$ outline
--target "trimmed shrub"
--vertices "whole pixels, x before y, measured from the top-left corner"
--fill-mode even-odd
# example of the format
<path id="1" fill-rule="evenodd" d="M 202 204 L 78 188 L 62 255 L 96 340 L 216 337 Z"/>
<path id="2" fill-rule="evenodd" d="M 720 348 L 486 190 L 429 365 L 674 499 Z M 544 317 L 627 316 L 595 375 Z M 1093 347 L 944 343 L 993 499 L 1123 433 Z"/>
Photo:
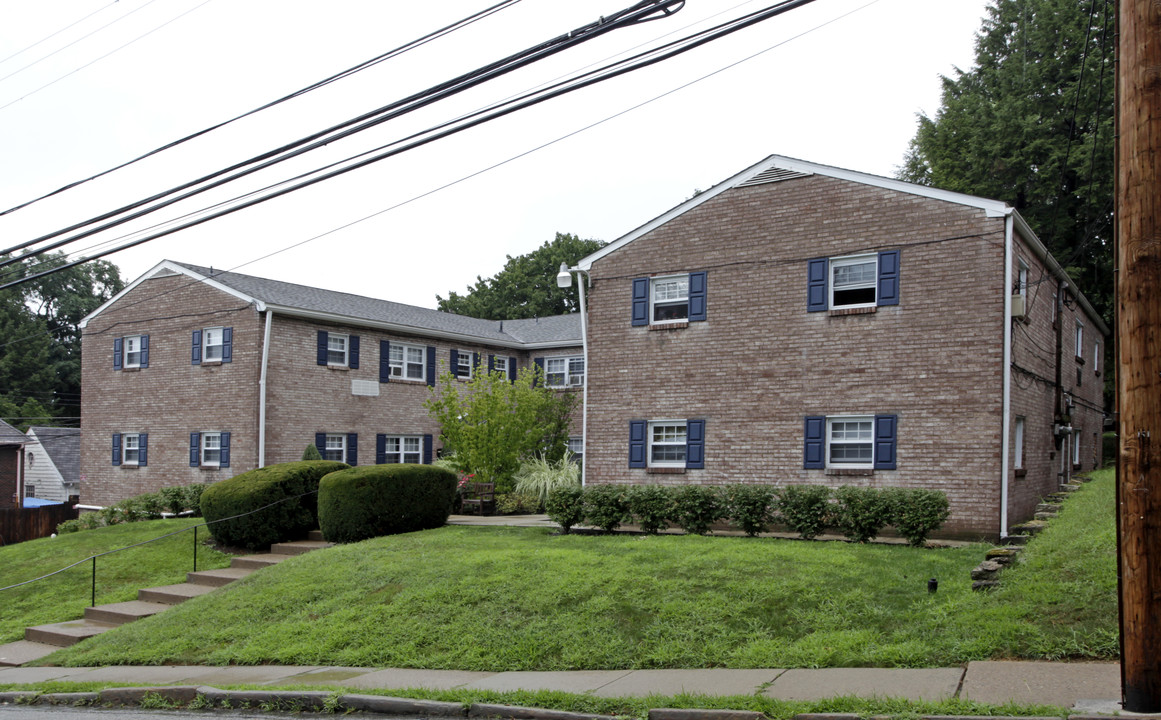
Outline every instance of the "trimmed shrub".
<path id="1" fill-rule="evenodd" d="M 327 541 L 345 543 L 359 541 L 374 537 L 441 527 L 450 515 L 459 477 L 450 470 L 429 465 L 409 464 L 386 464 L 348 468 L 327 474 L 319 483 L 318 510 L 319 527 Z"/>
<path id="2" fill-rule="evenodd" d="M 517 491 L 510 493 L 495 495 L 495 508 L 497 513 L 502 515 L 515 514 L 530 514 L 538 512 L 542 506 L 538 496 Z M 462 508 L 462 496 L 460 502 Z"/>
<path id="3" fill-rule="evenodd" d="M 836 503 L 833 509 L 833 521 L 837 528 L 851 541 L 861 543 L 867 542 L 875 538 L 890 519 L 890 507 L 884 494 L 880 489 L 867 487 L 841 486 L 835 493 Z"/>
<path id="4" fill-rule="evenodd" d="M 609 533 L 617 529 L 629 516 L 628 490 L 625 486 L 609 484 L 601 484 L 585 488 L 583 496 L 583 511 L 585 516 L 591 524 Z"/>
<path id="5" fill-rule="evenodd" d="M 305 448 L 300 459 L 303 461 L 316 461 L 324 459 L 315 444 L 308 444 Z"/>
<path id="6" fill-rule="evenodd" d="M 889 508 L 889 522 L 912 546 L 919 547 L 924 545 L 929 535 L 940 527 L 949 516 L 949 504 L 945 494 L 937 490 L 913 488 L 893 488 L 885 491 L 887 504 Z"/>
<path id="7" fill-rule="evenodd" d="M 556 488 L 551 491 L 545 504 L 547 514 L 549 519 L 561 526 L 563 534 L 568 534 L 572 526 L 577 525 L 584 521 L 584 489 L 579 486 L 565 486 Z"/>
<path id="8" fill-rule="evenodd" d="M 777 492 L 777 512 L 783 523 L 796 532 L 804 539 L 813 539 L 825 529 L 829 512 L 830 490 L 824 486 L 809 485 L 797 486 L 792 485 L 783 488 Z"/>
<path id="9" fill-rule="evenodd" d="M 253 470 L 205 487 L 200 498 L 200 508 L 216 541 L 227 546 L 260 549 L 281 541 L 299 538 L 318 525 L 317 492 L 321 478 L 326 474 L 349 467 L 345 463 L 319 460 L 284 463 Z M 233 520 L 225 519 L 253 511 L 259 511 Z"/>
<path id="10" fill-rule="evenodd" d="M 184 509 L 182 510 L 191 510 L 194 517 L 199 517 L 202 515 L 200 505 L 201 497 L 207 486 L 200 482 L 181 487 Z"/>
<path id="11" fill-rule="evenodd" d="M 74 519 L 68 520 L 59 523 L 56 529 L 56 534 L 60 535 L 77 532 L 81 530 L 80 522 L 79 519 Z"/>
<path id="12" fill-rule="evenodd" d="M 717 488 L 698 485 L 686 485 L 677 488 L 673 495 L 674 509 L 674 518 L 686 533 L 700 535 L 708 533 L 712 525 L 726 515 L 726 508 L 721 494 Z"/>
<path id="13" fill-rule="evenodd" d="M 752 537 L 767 530 L 774 518 L 774 490 L 770 485 L 754 484 L 734 484 L 725 489 L 727 514 L 733 526 Z"/>
<path id="14" fill-rule="evenodd" d="M 653 485 L 631 486 L 628 495 L 628 500 L 630 512 L 636 519 L 642 531 L 649 534 L 655 534 L 669 527 L 669 521 L 673 519 L 675 507 L 672 492 L 663 486 Z"/>

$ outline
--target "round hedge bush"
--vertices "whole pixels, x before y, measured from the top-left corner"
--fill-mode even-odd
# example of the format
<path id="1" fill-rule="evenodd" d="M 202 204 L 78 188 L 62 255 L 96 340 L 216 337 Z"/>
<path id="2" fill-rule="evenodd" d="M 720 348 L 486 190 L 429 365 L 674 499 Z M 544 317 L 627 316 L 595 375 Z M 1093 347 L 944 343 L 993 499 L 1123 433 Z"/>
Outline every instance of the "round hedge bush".
<path id="1" fill-rule="evenodd" d="M 331 461 L 300 461 L 268 466 L 250 471 L 206 487 L 200 498 L 201 511 L 215 540 L 223 545 L 252 549 L 261 549 L 278 542 L 300 538 L 318 526 L 317 494 L 309 494 L 318 490 L 320 479 L 329 473 L 349 467 L 346 463 Z M 279 503 L 259 512 L 233 520 L 223 520 L 274 504 Z M 305 495 L 297 500 L 278 501 Z"/>
<path id="2" fill-rule="evenodd" d="M 391 464 L 357 467 L 331 473 L 321 480 L 318 499 L 319 526 L 328 542 L 354 542 L 378 536 L 435 528 L 444 525 L 451 512 L 459 475 L 447 469 L 428 465 L 406 464 Z"/>

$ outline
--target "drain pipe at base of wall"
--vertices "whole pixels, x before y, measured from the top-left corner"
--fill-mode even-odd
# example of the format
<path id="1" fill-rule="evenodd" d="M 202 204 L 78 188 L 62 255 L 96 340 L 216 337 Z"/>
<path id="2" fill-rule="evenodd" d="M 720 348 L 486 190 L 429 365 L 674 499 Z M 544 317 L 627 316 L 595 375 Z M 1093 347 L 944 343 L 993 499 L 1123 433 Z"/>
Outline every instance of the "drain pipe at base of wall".
<path id="1" fill-rule="evenodd" d="M 259 385 L 258 449 L 258 468 L 265 467 L 266 412 L 266 383 L 272 321 L 272 311 L 267 309 L 265 315 L 265 322 L 262 357 Z"/>
<path id="2" fill-rule="evenodd" d="M 1004 307 L 1002 378 L 1002 423 L 1000 521 L 999 536 L 1001 540 L 1007 538 L 1009 493 L 1008 469 L 1009 465 L 1009 439 L 1010 429 L 1012 318 L 1011 311 L 1013 274 L 1012 276 L 1014 229 L 1014 208 L 1007 208 L 1005 218 L 1003 303 Z"/>

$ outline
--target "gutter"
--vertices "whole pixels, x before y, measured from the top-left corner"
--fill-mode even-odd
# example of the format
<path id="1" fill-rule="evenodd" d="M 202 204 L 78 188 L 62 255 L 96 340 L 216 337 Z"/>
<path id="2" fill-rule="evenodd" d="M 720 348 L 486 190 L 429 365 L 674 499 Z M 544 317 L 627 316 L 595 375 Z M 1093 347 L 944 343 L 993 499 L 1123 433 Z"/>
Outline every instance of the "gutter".
<path id="1" fill-rule="evenodd" d="M 1013 251 L 1014 208 L 1006 215 L 1004 240 L 1003 323 L 1002 395 L 1001 460 L 1001 487 L 999 536 L 1001 540 L 1008 536 L 1009 475 L 1010 451 L 1009 447 L 1011 416 L 1012 311 L 1011 302 Z"/>
<path id="2" fill-rule="evenodd" d="M 258 451 L 258 468 L 265 467 L 266 417 L 266 397 L 267 375 L 273 311 L 267 307 L 265 314 L 265 322 L 262 357 L 259 384 Z"/>

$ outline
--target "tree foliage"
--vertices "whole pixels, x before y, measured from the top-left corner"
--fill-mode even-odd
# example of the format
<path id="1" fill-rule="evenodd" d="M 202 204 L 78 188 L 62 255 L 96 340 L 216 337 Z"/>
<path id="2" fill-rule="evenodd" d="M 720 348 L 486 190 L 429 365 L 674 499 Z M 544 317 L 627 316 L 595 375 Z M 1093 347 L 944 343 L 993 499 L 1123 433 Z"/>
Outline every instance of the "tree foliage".
<path id="1" fill-rule="evenodd" d="M 943 79 L 942 105 L 933 119 L 920 114 L 919 127 L 898 175 L 901 179 L 1008 202 L 1017 209 L 1103 315 L 1110 320 L 1112 304 L 1113 114 L 1113 4 L 1107 0 L 993 0 L 976 39 L 975 67 Z"/>
<path id="2" fill-rule="evenodd" d="M 504 268 L 493 277 L 486 279 L 477 276 L 477 281 L 463 296 L 451 291 L 446 299 L 436 295 L 439 310 L 483 319 L 499 320 L 555 316 L 579 311 L 576 289 L 559 289 L 556 284 L 556 276 L 562 262 L 571 267 L 582 258 L 603 247 L 605 243 L 599 240 L 583 240 L 572 234 L 557 233 L 556 238 L 532 252 L 516 257 L 508 256 Z"/>
<path id="3" fill-rule="evenodd" d="M 496 483 L 498 493 L 512 490 L 514 475 L 522 463 L 541 455 L 550 463 L 559 460 L 566 453 L 570 417 L 578 398 L 573 392 L 557 392 L 535 383 L 536 369 L 522 369 L 513 383 L 504 373 L 482 371 L 478 366 L 470 382 L 462 383 L 449 373 L 443 374 L 425 405 L 432 417 L 439 422 L 445 450 L 454 452 L 457 465 L 465 472 L 475 474 L 478 481 Z"/>
<path id="4" fill-rule="evenodd" d="M 103 260 L 97 260 L 48 275 L 0 292 L 0 417 L 23 429 L 30 424 L 49 424 L 48 416 L 78 416 L 81 387 L 81 340 L 80 321 L 122 289 L 124 284 L 115 265 Z M 6 269 L 4 276 L 9 279 L 63 265 L 68 261 L 63 253 L 52 253 L 24 259 Z"/>

